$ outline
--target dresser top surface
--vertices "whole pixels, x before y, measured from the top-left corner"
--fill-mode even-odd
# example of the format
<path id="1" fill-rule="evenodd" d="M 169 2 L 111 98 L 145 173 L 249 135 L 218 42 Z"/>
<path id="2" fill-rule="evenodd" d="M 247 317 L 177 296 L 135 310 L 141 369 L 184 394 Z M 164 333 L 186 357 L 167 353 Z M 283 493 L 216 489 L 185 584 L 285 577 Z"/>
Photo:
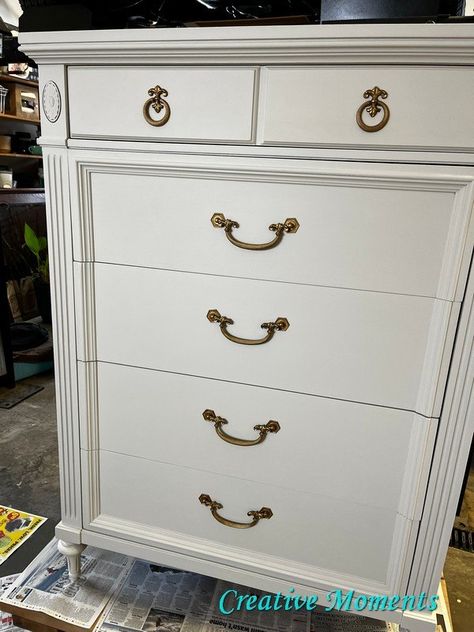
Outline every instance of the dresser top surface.
<path id="1" fill-rule="evenodd" d="M 32 32 L 20 33 L 21 50 L 40 63 L 70 63 L 119 64 L 175 63 L 260 64 L 329 63 L 474 64 L 474 23 L 460 24 L 409 24 L 305 25 L 162 29 Z"/>

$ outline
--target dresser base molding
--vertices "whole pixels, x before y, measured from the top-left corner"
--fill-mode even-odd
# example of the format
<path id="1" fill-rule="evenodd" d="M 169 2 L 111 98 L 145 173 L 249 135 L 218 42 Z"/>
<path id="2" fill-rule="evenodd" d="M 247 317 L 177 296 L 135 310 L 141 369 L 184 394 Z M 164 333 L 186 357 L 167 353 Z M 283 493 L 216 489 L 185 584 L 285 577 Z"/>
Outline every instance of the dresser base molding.
<path id="1" fill-rule="evenodd" d="M 403 612 L 399 632 L 434 632 L 438 629 L 436 617 L 436 613 L 425 614 L 421 612 Z"/>
<path id="2" fill-rule="evenodd" d="M 188 560 L 200 560 L 204 565 L 233 566 L 237 572 L 241 570 L 250 576 L 255 573 L 258 578 L 262 575 L 273 578 L 277 582 L 290 583 L 298 580 L 301 584 L 326 593 L 332 590 L 356 590 L 358 594 L 377 594 L 388 595 L 405 593 L 406 586 L 405 569 L 401 568 L 413 555 L 412 549 L 420 523 L 406 520 L 400 516 L 396 516 L 392 547 L 386 578 L 379 581 L 361 576 L 302 562 L 256 550 L 246 551 L 239 545 L 217 542 L 205 538 L 131 522 L 104 514 L 94 519 L 82 532 L 81 542 L 88 543 L 84 534 L 93 533 L 109 538 L 143 546 L 149 556 L 153 555 L 155 550 L 165 551 L 172 555 L 177 555 L 182 565 L 177 568 L 194 571 L 188 564 Z M 250 585 L 266 589 L 255 578 Z M 213 575 L 208 567 L 206 571 L 201 570 L 195 571 Z M 128 549 L 119 551 L 129 555 Z"/>
<path id="3" fill-rule="evenodd" d="M 118 551 L 124 554 L 147 560 L 153 563 L 165 565 L 215 577 L 219 579 L 251 587 L 257 584 L 259 589 L 272 593 L 285 592 L 293 588 L 295 592 L 304 596 L 316 595 L 320 604 L 325 604 L 327 599 L 327 591 L 316 589 L 296 581 L 282 580 L 271 577 L 263 573 L 251 572 L 228 565 L 181 554 L 176 552 L 164 550 L 156 547 L 150 547 L 136 542 L 132 542 L 83 529 L 81 536 L 83 543 L 107 550 Z M 407 632 L 435 632 L 436 626 L 435 614 L 428 615 L 421 612 L 405 612 L 398 610 L 391 612 L 376 612 L 368 610 L 357 613 L 367 617 L 403 625 Z"/>

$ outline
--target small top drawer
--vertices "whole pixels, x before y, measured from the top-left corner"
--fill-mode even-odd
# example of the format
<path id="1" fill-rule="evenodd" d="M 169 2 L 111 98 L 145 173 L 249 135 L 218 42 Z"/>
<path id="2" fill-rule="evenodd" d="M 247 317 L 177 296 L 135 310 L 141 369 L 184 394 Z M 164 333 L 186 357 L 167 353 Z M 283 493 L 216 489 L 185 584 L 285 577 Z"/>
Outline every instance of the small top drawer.
<path id="1" fill-rule="evenodd" d="M 180 140 L 194 142 L 251 142 L 253 133 L 253 110 L 255 70 L 251 68 L 129 67 L 73 67 L 69 69 L 68 78 L 70 125 L 71 137 L 134 139 L 150 141 Z"/>
<path id="2" fill-rule="evenodd" d="M 474 101 L 474 69 L 466 67 L 439 67 L 331 66 L 333 67 L 267 68 L 262 70 L 261 113 L 259 124 L 259 140 L 265 144 L 304 145 L 342 147 L 369 147 L 410 150 L 436 149 L 446 151 L 472 151 L 474 144 L 474 119 L 469 105 Z M 385 91 L 381 94 L 364 94 L 375 88 Z M 360 125 L 356 119 L 359 111 Z"/>

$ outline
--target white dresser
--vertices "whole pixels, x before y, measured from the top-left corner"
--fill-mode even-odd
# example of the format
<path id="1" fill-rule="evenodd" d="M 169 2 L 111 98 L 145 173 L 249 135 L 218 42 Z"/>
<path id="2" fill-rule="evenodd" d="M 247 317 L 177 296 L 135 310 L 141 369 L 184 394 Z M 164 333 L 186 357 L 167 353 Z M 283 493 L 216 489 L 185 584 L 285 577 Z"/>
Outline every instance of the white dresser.
<path id="1" fill-rule="evenodd" d="M 42 98 L 42 140 L 48 196 L 62 492 L 62 521 L 56 530 L 75 576 L 82 545 L 90 544 L 274 592 L 294 590 L 324 600 L 329 590 L 341 589 L 367 595 L 436 594 L 473 432 L 473 278 L 468 276 L 473 247 L 474 155 L 474 25 L 362 25 L 143 30 L 21 34 L 22 50 L 39 62 Z M 398 623 L 413 632 L 434 630 L 434 613 L 396 610 L 360 613 Z"/>

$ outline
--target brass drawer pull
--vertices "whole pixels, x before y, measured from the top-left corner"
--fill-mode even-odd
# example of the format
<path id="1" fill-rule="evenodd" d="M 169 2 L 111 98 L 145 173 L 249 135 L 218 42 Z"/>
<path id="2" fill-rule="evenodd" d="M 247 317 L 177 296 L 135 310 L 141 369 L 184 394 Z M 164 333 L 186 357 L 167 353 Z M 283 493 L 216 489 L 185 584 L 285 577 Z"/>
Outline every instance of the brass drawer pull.
<path id="1" fill-rule="evenodd" d="M 145 103 L 143 107 L 143 115 L 147 123 L 153 126 L 159 127 L 164 125 L 168 122 L 171 113 L 169 103 L 162 98 L 168 96 L 168 91 L 158 85 L 147 90 L 150 97 Z M 150 116 L 150 107 L 158 114 L 163 110 L 164 110 L 163 116 L 159 119 L 155 119 Z"/>
<path id="2" fill-rule="evenodd" d="M 287 218 L 284 223 L 271 224 L 268 229 L 276 234 L 274 239 L 266 243 L 260 244 L 252 244 L 241 241 L 235 238 L 232 233 L 233 228 L 239 228 L 239 223 L 230 219 L 226 219 L 222 213 L 214 213 L 211 219 L 212 225 L 217 228 L 224 228 L 225 234 L 228 240 L 234 245 L 240 248 L 250 250 L 267 250 L 275 247 L 280 243 L 285 233 L 296 233 L 299 227 L 299 222 L 294 218 Z"/>
<path id="3" fill-rule="evenodd" d="M 219 323 L 222 334 L 229 340 L 236 343 L 246 345 L 258 345 L 266 343 L 272 339 L 276 331 L 286 331 L 289 327 L 288 319 L 279 317 L 276 321 L 272 322 L 262 323 L 261 328 L 267 330 L 267 334 L 263 338 L 257 339 L 246 339 L 232 335 L 227 329 L 227 325 L 231 325 L 235 322 L 226 316 L 222 316 L 216 309 L 208 310 L 207 316 L 208 320 L 212 323 L 216 322 Z"/>
<path id="4" fill-rule="evenodd" d="M 390 116 L 390 111 L 387 105 L 378 99 L 385 99 L 389 96 L 386 91 L 376 86 L 372 89 L 366 90 L 363 95 L 364 98 L 369 99 L 362 104 L 357 111 L 356 118 L 357 123 L 361 129 L 367 132 L 375 132 L 380 130 L 388 123 Z M 383 109 L 383 118 L 377 125 L 368 125 L 363 121 L 362 117 L 364 110 L 373 118 Z"/>
<path id="5" fill-rule="evenodd" d="M 256 439 L 244 439 L 236 438 L 226 433 L 221 427 L 229 423 L 226 419 L 216 415 L 214 411 L 209 409 L 207 409 L 202 413 L 204 420 L 214 423 L 216 432 L 221 439 L 231 444 L 239 446 L 253 446 L 262 443 L 266 438 L 268 433 L 277 433 L 280 429 L 280 424 L 276 421 L 271 420 L 263 425 L 255 425 L 253 430 L 258 431 L 259 435 Z"/>
<path id="6" fill-rule="evenodd" d="M 229 527 L 241 529 L 245 529 L 253 527 L 262 519 L 270 519 L 273 514 L 271 508 L 263 507 L 259 510 L 251 510 L 247 512 L 248 516 L 254 519 L 250 522 L 246 523 L 238 522 L 225 518 L 218 513 L 218 510 L 223 508 L 222 504 L 211 499 L 209 495 L 205 494 L 200 494 L 199 499 L 200 503 L 210 508 L 211 513 L 216 520 L 222 524 Z"/>

